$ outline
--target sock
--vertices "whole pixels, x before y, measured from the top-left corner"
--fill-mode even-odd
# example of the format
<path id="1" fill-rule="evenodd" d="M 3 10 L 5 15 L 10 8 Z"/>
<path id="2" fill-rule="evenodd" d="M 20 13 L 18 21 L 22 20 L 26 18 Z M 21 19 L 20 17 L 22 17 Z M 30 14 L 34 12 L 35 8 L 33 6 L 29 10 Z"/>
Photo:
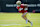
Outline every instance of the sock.
<path id="1" fill-rule="evenodd" d="M 26 20 L 26 25 L 28 22 L 28 20 Z"/>
<path id="2" fill-rule="evenodd" d="M 31 21 L 31 26 L 33 26 L 33 23 Z"/>

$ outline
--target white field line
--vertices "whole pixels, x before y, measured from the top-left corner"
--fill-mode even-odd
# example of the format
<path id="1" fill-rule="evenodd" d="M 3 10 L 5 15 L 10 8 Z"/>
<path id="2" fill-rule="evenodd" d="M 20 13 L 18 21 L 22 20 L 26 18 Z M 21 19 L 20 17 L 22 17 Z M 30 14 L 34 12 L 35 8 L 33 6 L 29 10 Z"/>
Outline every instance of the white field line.
<path id="1" fill-rule="evenodd" d="M 21 24 L 0 24 L 0 26 L 6 26 L 17 25 L 23 25 Z"/>
<path id="2" fill-rule="evenodd" d="M 0 26 L 6 26 L 17 25 L 24 25 L 22 24 L 0 24 Z M 35 26 L 40 26 L 40 25 L 32 25 Z"/>

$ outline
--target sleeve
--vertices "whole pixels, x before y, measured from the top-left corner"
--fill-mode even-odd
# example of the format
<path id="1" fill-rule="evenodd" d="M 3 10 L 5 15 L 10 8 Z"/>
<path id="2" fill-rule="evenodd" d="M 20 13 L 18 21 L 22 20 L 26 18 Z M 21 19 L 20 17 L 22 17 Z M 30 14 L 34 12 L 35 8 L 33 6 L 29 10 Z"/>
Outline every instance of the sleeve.
<path id="1" fill-rule="evenodd" d="M 20 7 L 15 7 L 19 10 Z M 22 11 L 17 11 L 20 13 Z"/>
<path id="2" fill-rule="evenodd" d="M 26 13 L 27 12 L 29 12 L 27 10 L 29 9 L 27 8 L 24 9 Z"/>
<path id="3" fill-rule="evenodd" d="M 26 8 L 23 10 L 28 10 L 28 8 Z"/>
<path id="4" fill-rule="evenodd" d="M 18 9 L 21 8 L 17 6 L 16 8 Z"/>

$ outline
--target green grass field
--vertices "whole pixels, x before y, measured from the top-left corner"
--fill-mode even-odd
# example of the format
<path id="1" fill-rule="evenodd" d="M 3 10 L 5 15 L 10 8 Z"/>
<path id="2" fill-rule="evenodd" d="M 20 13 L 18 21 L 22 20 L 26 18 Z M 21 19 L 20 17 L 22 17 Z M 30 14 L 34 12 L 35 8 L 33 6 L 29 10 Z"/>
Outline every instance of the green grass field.
<path id="1" fill-rule="evenodd" d="M 19 13 L 0 13 L 0 27 L 31 27 L 31 26 L 29 22 L 26 24 L 26 21 L 20 16 L 23 14 Z M 33 22 L 33 26 L 32 27 L 40 27 L 40 13 L 30 13 L 30 14 L 29 16 L 27 12 L 27 16 L 29 20 Z M 30 19 L 30 17 L 31 17 L 31 18 Z"/>

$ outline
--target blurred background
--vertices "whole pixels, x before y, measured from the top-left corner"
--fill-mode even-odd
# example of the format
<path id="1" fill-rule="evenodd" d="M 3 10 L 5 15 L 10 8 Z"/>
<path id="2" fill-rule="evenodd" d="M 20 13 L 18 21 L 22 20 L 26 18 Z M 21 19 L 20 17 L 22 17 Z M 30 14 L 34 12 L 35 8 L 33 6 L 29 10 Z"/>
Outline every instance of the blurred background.
<path id="1" fill-rule="evenodd" d="M 0 0 L 0 12 L 18 12 L 18 10 L 16 8 L 16 1 L 19 1 L 17 0 Z M 29 11 L 28 9 L 29 12 L 34 12 L 39 13 L 40 11 L 40 0 L 20 0 L 22 3 L 27 4 L 28 4 Z"/>
<path id="2" fill-rule="evenodd" d="M 18 11 L 16 7 L 17 6 L 16 3 L 18 0 L 0 0 L 0 27 L 31 27 L 30 23 L 27 23 L 26 25 L 26 21 L 21 17 L 22 15 L 22 13 L 18 13 Z M 19 0 L 24 4 L 28 4 L 28 12 L 30 12 L 30 16 L 27 12 L 27 18 L 31 21 L 33 22 L 33 27 L 40 27 L 40 0 Z"/>

